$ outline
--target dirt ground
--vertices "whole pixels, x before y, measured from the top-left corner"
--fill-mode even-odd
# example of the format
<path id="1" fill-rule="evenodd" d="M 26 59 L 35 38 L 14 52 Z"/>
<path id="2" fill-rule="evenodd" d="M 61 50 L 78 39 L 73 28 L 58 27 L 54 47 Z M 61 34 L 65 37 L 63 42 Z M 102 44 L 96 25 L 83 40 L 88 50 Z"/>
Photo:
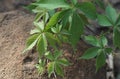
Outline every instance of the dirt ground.
<path id="1" fill-rule="evenodd" d="M 50 79 L 46 77 L 47 73 L 42 76 L 39 75 L 36 70 L 35 65 L 38 61 L 38 54 L 33 50 L 29 51 L 28 53 L 24 54 L 21 53 L 25 47 L 25 42 L 27 38 L 29 35 L 30 30 L 34 27 L 32 23 L 35 15 L 24 12 L 22 8 L 22 11 L 20 6 L 17 6 L 20 8 L 16 10 L 16 5 L 14 4 L 25 5 L 29 3 L 30 2 L 19 2 L 20 0 L 1 0 L 0 3 L 0 42 L 0 79 Z M 78 44 L 78 50 L 75 56 L 72 56 L 73 51 L 72 53 L 70 46 L 69 48 L 69 45 L 63 45 L 63 49 L 65 52 L 64 56 L 72 63 L 74 64 L 64 69 L 65 73 L 65 78 L 57 78 L 60 79 L 106 79 L 105 76 L 106 76 L 106 72 L 105 68 L 101 69 L 98 73 L 95 73 L 95 60 L 78 60 L 76 59 L 77 57 L 82 55 L 84 52 L 84 51 L 90 46 L 86 45 L 83 41 Z M 5 5 L 1 7 L 1 3 L 2 4 L 5 3 Z M 9 4 L 4 1 L 10 1 Z M 49 78 L 52 79 L 54 78 Z M 17 2 L 15 1 L 19 1 Z"/>

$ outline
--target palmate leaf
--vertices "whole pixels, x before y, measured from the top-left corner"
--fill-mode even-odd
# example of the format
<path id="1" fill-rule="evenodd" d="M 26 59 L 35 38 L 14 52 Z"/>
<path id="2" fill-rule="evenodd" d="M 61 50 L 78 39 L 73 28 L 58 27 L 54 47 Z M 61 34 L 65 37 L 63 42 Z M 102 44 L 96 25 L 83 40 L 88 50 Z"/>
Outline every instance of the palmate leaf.
<path id="1" fill-rule="evenodd" d="M 101 51 L 100 48 L 96 47 L 92 47 L 94 48 L 89 48 L 83 55 L 83 56 L 79 58 L 81 59 L 90 59 L 96 57 L 99 52 Z"/>
<path id="2" fill-rule="evenodd" d="M 83 3 L 79 3 L 75 6 L 78 8 L 89 18 L 94 19 L 96 19 L 97 15 L 96 17 L 96 10 L 95 5 L 90 2 L 81 2 Z"/>
<path id="3" fill-rule="evenodd" d="M 32 49 L 36 44 L 38 40 L 39 36 L 39 34 L 35 34 L 31 36 L 27 39 L 26 46 L 26 47 L 23 52 L 24 53 L 27 51 Z"/>
<path id="4" fill-rule="evenodd" d="M 96 71 L 98 71 L 104 64 L 105 66 L 106 57 L 104 52 L 102 52 L 97 56 L 96 63 Z"/>
<path id="5" fill-rule="evenodd" d="M 41 0 L 37 3 L 34 3 L 34 5 L 36 5 L 42 8 L 44 8 L 52 10 L 58 8 L 70 8 L 69 4 L 65 2 L 67 1 L 63 0 Z"/>
<path id="6" fill-rule="evenodd" d="M 120 27 L 115 27 L 114 29 L 113 38 L 113 42 L 115 46 L 120 48 Z"/>
<path id="7" fill-rule="evenodd" d="M 70 42 L 73 46 L 77 46 L 76 45 L 78 42 L 80 38 L 84 31 L 84 23 L 79 15 L 75 12 L 74 11 L 72 18 L 72 24 L 70 30 L 70 35 L 71 33 L 69 40 L 70 38 Z"/>
<path id="8" fill-rule="evenodd" d="M 48 43 L 47 45 L 47 40 L 45 34 L 41 34 L 41 35 L 38 41 L 37 46 L 37 51 L 39 52 L 39 56 L 42 57 L 45 53 L 47 49 Z"/>

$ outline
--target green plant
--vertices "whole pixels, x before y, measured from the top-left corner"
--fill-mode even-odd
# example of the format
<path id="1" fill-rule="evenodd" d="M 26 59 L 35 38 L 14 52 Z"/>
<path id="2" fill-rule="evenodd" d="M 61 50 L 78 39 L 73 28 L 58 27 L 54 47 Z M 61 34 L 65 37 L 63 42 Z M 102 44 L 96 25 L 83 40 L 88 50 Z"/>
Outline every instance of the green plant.
<path id="1" fill-rule="evenodd" d="M 63 58 L 62 53 L 59 48 L 63 43 L 68 43 L 74 48 L 72 49 L 76 49 L 76 44 L 79 42 L 80 38 L 84 39 L 87 43 L 92 45 L 93 47 L 88 49 L 83 55 L 80 59 L 87 59 L 96 58 L 96 70 L 100 69 L 106 62 L 105 63 L 106 57 L 106 56 L 112 53 L 113 49 L 117 48 L 118 46 L 120 49 L 120 35 L 119 37 L 120 31 L 120 15 L 117 14 L 115 9 L 110 5 L 107 6 L 105 14 L 99 14 L 96 10 L 96 4 L 101 7 L 104 11 L 105 8 L 103 3 L 99 0 L 98 0 L 91 2 L 80 2 L 79 4 L 77 0 L 38 0 L 34 3 L 33 3 L 26 8 L 30 10 L 32 10 L 35 14 L 36 12 L 36 16 L 34 20 L 35 29 L 31 30 L 30 34 L 32 35 L 28 38 L 26 45 L 26 49 L 23 51 L 25 52 L 32 49 L 35 45 L 36 47 L 36 48 L 39 53 L 39 63 L 35 66 L 37 67 L 40 74 L 42 74 L 47 70 L 50 78 L 51 74 L 57 75 L 64 76 L 63 71 L 63 66 L 67 66 L 71 64 L 66 60 L 68 59 Z M 90 24 L 89 20 L 93 20 L 96 21 L 97 19 L 98 24 L 102 26 L 100 27 L 109 27 L 107 28 L 111 29 L 106 32 L 103 31 L 99 36 L 90 35 L 86 36 L 84 32 L 85 31 L 85 27 Z M 113 31 L 113 41 L 115 48 L 111 48 L 108 44 L 108 39 L 106 38 L 107 34 L 110 34 L 110 30 L 112 29 Z M 50 47 L 53 50 L 49 50 Z"/>

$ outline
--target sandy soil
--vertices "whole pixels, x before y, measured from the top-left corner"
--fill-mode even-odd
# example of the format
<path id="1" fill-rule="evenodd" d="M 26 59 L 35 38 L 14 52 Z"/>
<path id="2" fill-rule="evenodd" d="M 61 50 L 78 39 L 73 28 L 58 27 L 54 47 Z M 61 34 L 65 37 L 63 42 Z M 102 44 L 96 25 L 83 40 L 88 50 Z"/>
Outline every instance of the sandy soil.
<path id="1" fill-rule="evenodd" d="M 54 79 L 52 78 L 47 78 L 47 74 L 45 74 L 42 76 L 39 75 L 36 70 L 35 65 L 38 61 L 37 53 L 33 50 L 30 51 L 25 54 L 22 54 L 22 52 L 25 47 L 25 42 L 27 38 L 28 36 L 29 38 L 29 33 L 33 26 L 32 24 L 34 16 L 28 13 L 26 13 L 22 10 L 15 10 L 17 5 L 19 7 L 22 7 L 18 5 L 25 5 L 30 2 L 26 0 L 24 3 L 24 0 L 20 1 L 21 0 L 1 0 L 0 5 L 0 44 L 0 79 Z M 70 46 L 68 45 L 63 45 L 63 47 L 62 47 L 65 52 L 64 56 L 72 63 L 74 64 L 64 69 L 65 73 L 65 78 L 60 78 L 60 77 L 57 79 L 106 79 L 105 76 L 106 71 L 105 70 L 104 68 L 101 70 L 96 74 L 95 71 L 95 60 L 77 60 L 78 56 L 81 56 L 84 52 L 89 46 L 87 45 L 83 42 L 82 42 L 78 44 L 78 49 L 77 53 L 73 56 L 72 55 L 73 53 Z M 7 1 L 11 1 L 7 3 L 6 3 Z M 29 1 L 33 1 L 35 0 L 31 0 Z M 4 4 L 4 5 L 1 4 L 5 3 Z"/>
<path id="2" fill-rule="evenodd" d="M 32 26 L 32 23 L 33 17 L 28 14 L 28 15 L 23 12 L 24 13 L 17 11 L 12 11 L 10 12 L 0 13 L 0 79 L 23 79 L 21 78 L 22 76 L 22 69 L 23 71 L 22 65 L 24 57 L 23 57 L 21 53 L 23 50 L 25 46 L 25 41 L 28 36 L 28 34 Z"/>

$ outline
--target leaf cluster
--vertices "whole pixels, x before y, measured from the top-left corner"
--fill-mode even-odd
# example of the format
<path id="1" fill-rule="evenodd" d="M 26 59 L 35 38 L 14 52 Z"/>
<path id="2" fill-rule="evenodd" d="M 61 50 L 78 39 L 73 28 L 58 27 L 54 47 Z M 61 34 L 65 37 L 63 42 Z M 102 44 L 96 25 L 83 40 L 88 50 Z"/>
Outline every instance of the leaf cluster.
<path id="1" fill-rule="evenodd" d="M 84 39 L 87 43 L 92 45 L 93 47 L 88 49 L 83 55 L 83 56 L 79 58 L 83 59 L 87 59 L 96 58 L 96 70 L 100 69 L 106 62 L 105 62 L 107 55 L 111 54 L 113 50 L 112 49 L 114 48 L 109 47 L 108 43 L 108 39 L 106 38 L 106 34 L 108 33 L 102 33 L 98 36 L 95 36 L 91 35 L 85 36 L 84 30 L 85 32 L 85 27 L 91 23 L 88 21 L 97 21 L 101 28 L 102 27 L 107 27 L 111 29 L 112 27 L 113 31 L 113 43 L 115 47 L 119 47 L 120 49 L 120 15 L 118 15 L 115 9 L 110 5 L 109 5 L 105 8 L 103 5 L 105 4 L 98 0 L 91 2 L 82 2 L 78 3 L 78 0 L 38 0 L 35 2 L 30 4 L 27 8 L 28 9 L 37 14 L 36 15 L 36 16 L 33 23 L 34 23 L 35 28 L 30 32 L 31 36 L 27 39 L 26 46 L 26 47 L 23 53 L 27 51 L 33 49 L 31 48 L 35 47 L 39 54 L 39 62 L 36 66 L 40 74 L 43 74 L 46 70 L 48 73 L 49 78 L 53 73 L 54 75 L 56 74 L 63 77 L 64 75 L 63 68 L 64 66 L 68 66 L 69 64 L 68 60 L 67 60 L 62 56 L 62 52 L 59 49 L 62 43 L 68 43 L 74 48 L 76 48 L 78 41 L 79 43 L 80 38 Z M 96 3 L 100 8 L 105 9 L 105 14 L 99 14 L 96 10 Z M 49 50 L 50 46 L 54 51 Z"/>

